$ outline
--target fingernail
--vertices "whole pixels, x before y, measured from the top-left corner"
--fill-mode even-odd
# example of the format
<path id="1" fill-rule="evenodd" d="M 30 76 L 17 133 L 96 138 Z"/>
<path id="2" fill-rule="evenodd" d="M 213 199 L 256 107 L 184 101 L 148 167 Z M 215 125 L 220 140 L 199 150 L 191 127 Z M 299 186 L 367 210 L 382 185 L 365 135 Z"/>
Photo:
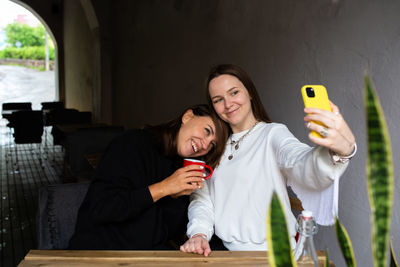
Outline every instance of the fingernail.
<path id="1" fill-rule="evenodd" d="M 204 166 L 199 165 L 200 167 L 200 169 L 204 169 Z"/>
<path id="2" fill-rule="evenodd" d="M 206 177 L 207 176 L 204 172 L 203 175 L 203 177 Z"/>
<path id="3" fill-rule="evenodd" d="M 205 182 L 205 180 L 206 179 L 202 178 L 202 181 Z M 204 175 L 204 174 L 203 173 L 203 175 Z"/>

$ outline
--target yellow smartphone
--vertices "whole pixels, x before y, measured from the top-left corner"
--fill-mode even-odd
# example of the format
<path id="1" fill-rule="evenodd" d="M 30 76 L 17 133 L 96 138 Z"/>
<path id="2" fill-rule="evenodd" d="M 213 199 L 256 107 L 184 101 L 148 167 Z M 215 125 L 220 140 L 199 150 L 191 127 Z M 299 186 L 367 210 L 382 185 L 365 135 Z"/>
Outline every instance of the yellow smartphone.
<path id="1" fill-rule="evenodd" d="M 328 95 L 326 89 L 323 85 L 304 85 L 301 89 L 301 93 L 303 98 L 304 104 L 305 107 L 316 108 L 325 109 L 323 110 L 331 111 L 331 107 L 329 101 Z M 312 133 L 314 136 L 322 138 L 322 137 L 318 132 L 312 131 Z M 313 123 L 326 126 L 319 122 L 313 121 Z"/>

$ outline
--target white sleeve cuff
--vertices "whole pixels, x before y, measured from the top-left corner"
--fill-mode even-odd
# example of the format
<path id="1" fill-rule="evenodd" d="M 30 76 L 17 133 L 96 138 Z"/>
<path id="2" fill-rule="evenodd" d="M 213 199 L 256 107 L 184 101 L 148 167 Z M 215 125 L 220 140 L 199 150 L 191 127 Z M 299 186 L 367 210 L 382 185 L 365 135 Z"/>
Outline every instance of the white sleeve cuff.
<path id="1" fill-rule="evenodd" d="M 198 234 L 202 234 L 206 235 L 208 241 L 210 241 L 211 238 L 214 232 L 213 228 L 209 229 L 211 228 L 203 227 L 195 226 L 189 222 L 187 232 L 187 236 L 190 238 L 195 235 Z"/>

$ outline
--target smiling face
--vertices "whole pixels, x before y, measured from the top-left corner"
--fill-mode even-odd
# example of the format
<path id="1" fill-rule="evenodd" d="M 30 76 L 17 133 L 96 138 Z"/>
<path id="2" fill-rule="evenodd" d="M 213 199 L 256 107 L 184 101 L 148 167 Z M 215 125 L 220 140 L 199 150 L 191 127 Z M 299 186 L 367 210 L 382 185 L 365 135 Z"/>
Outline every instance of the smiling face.
<path id="1" fill-rule="evenodd" d="M 251 98 L 248 91 L 239 79 L 234 76 L 226 74 L 222 74 L 212 79 L 209 83 L 209 92 L 214 109 L 219 116 L 231 126 L 233 132 L 235 133 L 243 131 L 252 127 L 256 121 L 252 109 L 251 102 Z"/>
<path id="2" fill-rule="evenodd" d="M 194 115 L 192 110 L 188 109 L 190 110 L 186 111 L 182 118 L 182 124 L 178 133 L 177 138 L 177 150 L 178 154 L 182 157 L 197 157 L 206 155 L 216 144 L 216 129 L 213 120 L 208 116 L 198 116 Z"/>

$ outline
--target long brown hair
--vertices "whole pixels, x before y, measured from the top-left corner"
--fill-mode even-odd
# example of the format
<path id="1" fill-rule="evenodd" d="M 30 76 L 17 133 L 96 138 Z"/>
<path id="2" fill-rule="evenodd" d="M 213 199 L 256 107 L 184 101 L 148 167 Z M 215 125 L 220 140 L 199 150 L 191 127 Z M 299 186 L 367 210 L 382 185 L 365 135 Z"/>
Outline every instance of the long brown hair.
<path id="1" fill-rule="evenodd" d="M 269 124 L 271 121 L 264 108 L 256 88 L 249 75 L 242 69 L 238 66 L 231 64 L 222 64 L 212 67 L 207 80 L 206 87 L 207 100 L 210 106 L 213 107 L 213 104 L 210 96 L 209 89 L 209 84 L 211 80 L 221 75 L 226 74 L 233 76 L 239 79 L 243 84 L 247 90 L 251 99 L 251 104 L 253 113 L 255 117 L 258 121 L 263 121 Z"/>
<path id="2" fill-rule="evenodd" d="M 203 160 L 214 169 L 218 165 L 221 157 L 225 149 L 225 145 L 227 140 L 229 136 L 229 128 L 227 124 L 219 118 L 213 109 L 208 106 L 204 104 L 199 104 L 201 105 L 196 105 L 186 108 L 179 116 L 172 120 L 158 125 L 152 126 L 146 126 L 145 128 L 151 131 L 154 135 L 158 137 L 164 156 L 173 156 L 177 155 L 177 137 L 182 124 L 182 118 L 186 111 L 191 110 L 195 116 L 207 116 L 211 118 L 215 126 L 216 136 L 216 145 L 211 151 L 201 158 Z"/>

